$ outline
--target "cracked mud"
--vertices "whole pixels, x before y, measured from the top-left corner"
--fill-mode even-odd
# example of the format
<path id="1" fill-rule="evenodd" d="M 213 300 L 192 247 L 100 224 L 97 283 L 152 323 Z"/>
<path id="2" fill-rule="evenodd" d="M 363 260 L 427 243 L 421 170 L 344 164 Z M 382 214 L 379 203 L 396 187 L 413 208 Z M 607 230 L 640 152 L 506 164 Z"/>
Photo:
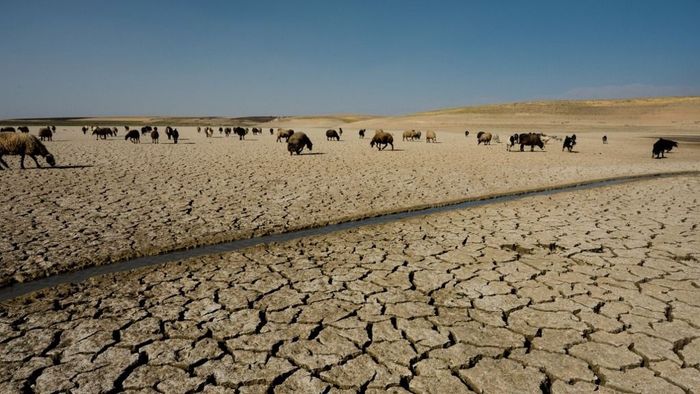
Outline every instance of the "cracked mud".
<path id="1" fill-rule="evenodd" d="M 0 234 L 0 286 L 145 255 L 308 227 L 421 205 L 508 191 L 614 176 L 700 169 L 700 161 L 693 144 L 685 144 L 667 160 L 650 160 L 650 142 L 639 133 L 619 132 L 608 146 L 600 144 L 599 133 L 579 133 L 581 153 L 563 153 L 556 142 L 544 152 L 505 152 L 505 144 L 478 147 L 473 138 L 465 139 L 461 133 L 440 133 L 441 144 L 397 142 L 397 151 L 377 152 L 349 131 L 341 142 L 326 142 L 321 129 L 309 129 L 316 155 L 289 157 L 285 146 L 268 135 L 250 137 L 246 142 L 231 138 L 205 138 L 191 128 L 183 128 L 181 144 L 130 144 L 121 137 L 98 142 L 74 128 L 62 128 L 47 148 L 56 155 L 59 165 L 88 167 L 42 170 L 19 171 L 17 157 L 7 159 L 13 170 L 0 173 Z M 527 171 L 522 170 L 523 160 L 527 160 Z M 288 168 L 299 169 L 290 176 Z"/>
<path id="2" fill-rule="evenodd" d="M 687 393 L 700 391 L 700 202 L 700 177 L 677 177 L 527 199 L 428 216 L 202 258 L 91 279 L 83 283 L 50 289 L 4 303 L 0 310 L 0 392 L 258 392 L 476 392 L 499 393 L 534 392 L 620 392 Z"/>

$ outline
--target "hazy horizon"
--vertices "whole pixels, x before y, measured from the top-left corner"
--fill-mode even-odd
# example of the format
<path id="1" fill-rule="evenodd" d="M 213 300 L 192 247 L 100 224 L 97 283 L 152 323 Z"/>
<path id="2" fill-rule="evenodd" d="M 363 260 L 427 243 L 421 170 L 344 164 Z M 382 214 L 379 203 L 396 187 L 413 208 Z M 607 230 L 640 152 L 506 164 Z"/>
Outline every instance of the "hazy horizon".
<path id="1" fill-rule="evenodd" d="M 700 1 L 678 1 L 671 6 L 657 1 L 617 1 L 602 3 L 564 3 L 556 1 L 486 3 L 444 2 L 437 5 L 408 1 L 334 3 L 315 1 L 296 3 L 273 1 L 244 4 L 216 1 L 196 4 L 184 1 L 120 2 L 14 2 L 5 2 L 4 33 L 0 38 L 0 48 L 6 56 L 0 67 L 0 118 L 111 116 L 278 116 L 352 113 L 357 114 L 396 115 L 449 107 L 557 99 L 589 99 L 700 95 L 700 26 L 695 22 L 700 13 Z"/>

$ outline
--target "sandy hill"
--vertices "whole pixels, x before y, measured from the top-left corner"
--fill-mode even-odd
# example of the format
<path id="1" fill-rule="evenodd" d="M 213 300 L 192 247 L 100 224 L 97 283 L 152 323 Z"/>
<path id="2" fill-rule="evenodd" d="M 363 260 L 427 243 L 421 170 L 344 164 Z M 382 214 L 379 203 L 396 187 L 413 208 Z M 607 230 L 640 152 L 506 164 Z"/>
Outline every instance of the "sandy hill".
<path id="1" fill-rule="evenodd" d="M 700 97 L 655 97 L 651 98 L 585 100 L 559 100 L 522 102 L 441 109 L 396 116 L 382 116 L 355 114 L 337 114 L 294 116 L 206 117 L 87 117 L 2 120 L 0 124 L 17 125 L 23 124 L 36 125 L 48 124 L 65 125 L 103 124 L 108 125 L 131 125 L 148 124 L 181 126 L 208 125 L 230 125 L 303 128 L 345 127 L 349 130 L 364 128 L 406 129 L 411 128 L 421 129 L 432 128 L 447 131 L 457 131 L 483 129 L 500 131 L 529 129 L 569 131 L 602 130 L 629 130 L 662 128 L 700 132 Z"/>

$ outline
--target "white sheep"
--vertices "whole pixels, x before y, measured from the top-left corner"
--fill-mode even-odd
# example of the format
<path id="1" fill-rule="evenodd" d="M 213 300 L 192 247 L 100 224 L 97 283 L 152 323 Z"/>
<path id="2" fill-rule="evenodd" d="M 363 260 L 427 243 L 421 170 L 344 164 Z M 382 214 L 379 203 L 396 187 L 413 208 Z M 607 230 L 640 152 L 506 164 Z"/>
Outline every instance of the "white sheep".
<path id="1" fill-rule="evenodd" d="M 20 167 L 24 169 L 24 163 L 25 155 L 29 155 L 35 162 L 37 167 L 41 167 L 35 156 L 43 156 L 47 163 L 53 167 L 56 163 L 54 157 L 48 151 L 44 145 L 39 139 L 32 135 L 20 133 L 0 133 L 0 171 L 3 166 L 9 169 L 9 165 L 2 159 L 3 155 L 21 155 Z"/>

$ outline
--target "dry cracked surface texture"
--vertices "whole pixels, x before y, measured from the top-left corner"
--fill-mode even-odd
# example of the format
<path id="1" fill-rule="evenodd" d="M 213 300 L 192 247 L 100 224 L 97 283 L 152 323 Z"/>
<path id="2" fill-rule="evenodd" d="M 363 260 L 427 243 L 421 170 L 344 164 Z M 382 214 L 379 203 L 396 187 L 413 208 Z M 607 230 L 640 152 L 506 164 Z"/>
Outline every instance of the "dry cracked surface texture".
<path id="1" fill-rule="evenodd" d="M 236 138 L 206 138 L 191 128 L 183 128 L 180 144 L 171 145 L 163 135 L 161 144 L 153 145 L 147 136 L 136 146 L 120 137 L 100 142 L 74 128 L 60 128 L 53 142 L 45 143 L 63 169 L 18 171 L 18 157 L 6 158 L 14 170 L 0 172 L 0 263 L 0 286 L 125 259 L 195 246 L 325 224 L 419 205 L 603 177 L 685 170 L 700 170 L 700 156 L 693 144 L 684 144 L 666 160 L 651 160 L 651 140 L 638 133 L 617 132 L 606 146 L 599 142 L 602 133 L 579 133 L 578 154 L 561 152 L 560 143 L 553 141 L 547 152 L 506 153 L 505 144 L 478 147 L 474 138 L 455 133 L 438 132 L 438 144 L 401 141 L 400 131 L 394 130 L 397 150 L 380 152 L 369 147 L 369 138 L 360 141 L 355 130 L 347 130 L 340 142 L 326 142 L 322 129 L 307 129 L 317 154 L 290 157 L 285 146 L 267 133 L 240 141 Z M 29 169 L 35 164 L 28 158 Z"/>
<path id="2" fill-rule="evenodd" d="M 513 201 L 362 228 L 100 277 L 76 285 L 65 285 L 4 303 L 0 310 L 0 392 L 275 392 L 482 392 L 489 393 L 550 392 L 558 393 L 609 392 L 687 393 L 700 391 L 700 298 L 699 177 L 676 177 Z"/>

